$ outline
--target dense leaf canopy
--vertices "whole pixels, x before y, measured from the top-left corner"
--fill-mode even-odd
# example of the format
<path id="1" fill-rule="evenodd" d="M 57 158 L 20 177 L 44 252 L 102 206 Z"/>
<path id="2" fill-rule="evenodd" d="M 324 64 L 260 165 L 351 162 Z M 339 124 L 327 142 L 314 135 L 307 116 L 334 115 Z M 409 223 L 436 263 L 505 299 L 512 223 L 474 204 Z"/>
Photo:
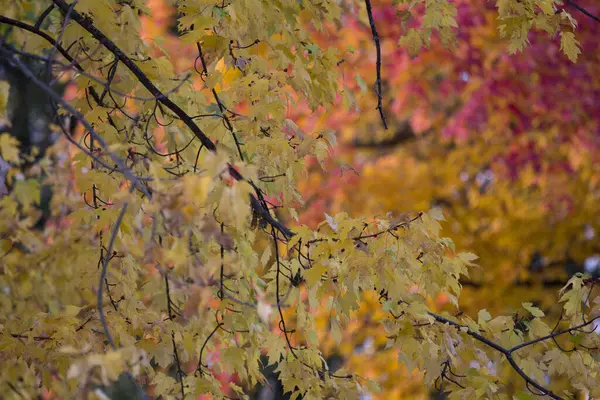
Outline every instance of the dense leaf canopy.
<path id="1" fill-rule="evenodd" d="M 438 179 L 471 180 L 501 163 L 523 195 L 547 199 L 542 208 L 524 211 L 512 187 L 505 191 L 458 184 L 458 196 L 486 204 L 482 213 L 498 208 L 524 219 L 541 213 L 560 220 L 563 204 L 554 189 L 563 183 L 574 200 L 578 192 L 567 185 L 589 185 L 589 192 L 598 191 L 591 156 L 573 150 L 576 142 L 597 146 L 598 121 L 589 117 L 597 106 L 597 42 L 590 27 L 582 33 L 571 11 L 581 11 L 576 20 L 594 15 L 578 5 L 551 0 L 500 0 L 486 7 L 471 1 L 421 0 L 384 2 L 264 0 L 223 1 L 193 0 L 172 1 L 172 8 L 152 7 L 138 0 L 1 1 L 0 34 L 2 132 L 0 146 L 5 184 L 0 210 L 0 382 L 6 398 L 159 398 L 243 398 L 266 381 L 262 365 L 271 365 L 290 398 L 357 398 L 379 392 L 380 376 L 365 376 L 350 363 L 333 366 L 331 349 L 343 349 L 348 332 L 368 322 L 385 332 L 385 342 L 377 344 L 431 387 L 457 398 L 599 397 L 596 321 L 600 316 L 595 278 L 575 273 L 559 292 L 561 312 L 551 318 L 529 301 L 514 306 L 524 318 L 493 313 L 472 304 L 467 313 L 460 312 L 462 281 L 476 266 L 477 256 L 464 250 L 479 227 L 465 217 L 467 206 L 458 207 L 449 222 L 457 243 L 440 235 L 443 202 L 459 202 Z M 375 181 L 368 171 L 387 167 L 380 157 L 360 171 L 365 176 L 347 209 L 310 221 L 311 200 L 302 195 L 297 182 L 311 179 L 315 165 L 352 175 L 358 152 L 346 153 L 348 164 L 331 159 L 338 137 L 357 146 L 377 147 L 403 129 L 416 136 L 432 130 L 436 139 L 415 146 L 447 156 L 445 161 L 433 166 L 411 149 Z M 397 189 L 384 204 L 369 204 L 374 187 L 403 179 L 411 191 L 428 190 L 410 212 L 403 204 L 404 189 Z M 552 154 L 541 163 L 525 155 L 537 145 Z M 488 152 L 458 145 L 462 141 L 485 141 Z M 567 92 L 581 96 L 576 108 L 559 100 Z M 568 168 L 582 168 L 581 182 L 571 182 Z M 170 34 L 159 19 L 178 18 Z M 532 87 L 546 79 L 557 79 L 563 84 Z M 513 73 L 523 73 L 521 86 L 514 87 Z M 593 198 L 584 197 L 584 209 L 594 210 Z M 512 53 L 534 54 L 515 63 Z M 462 171 L 466 157 L 473 159 L 472 170 Z M 483 222 L 493 236 L 494 220 Z M 515 116 L 525 103 L 532 111 Z M 369 133 L 356 138 L 357 126 Z M 376 65 L 364 60 L 368 50 Z"/>

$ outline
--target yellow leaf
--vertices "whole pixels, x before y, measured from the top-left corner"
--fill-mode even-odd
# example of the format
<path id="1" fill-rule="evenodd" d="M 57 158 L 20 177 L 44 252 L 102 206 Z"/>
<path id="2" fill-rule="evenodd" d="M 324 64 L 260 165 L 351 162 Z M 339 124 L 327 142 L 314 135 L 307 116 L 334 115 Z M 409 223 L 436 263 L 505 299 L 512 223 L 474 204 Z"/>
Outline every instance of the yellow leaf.
<path id="1" fill-rule="evenodd" d="M 215 88 L 217 84 L 221 81 L 222 77 L 222 75 L 220 71 L 213 71 L 213 72 L 209 74 L 205 81 L 206 88 L 207 87 L 212 89 Z"/>
<path id="2" fill-rule="evenodd" d="M 191 31 L 182 36 L 182 41 L 190 43 L 194 43 L 200 40 L 200 38 L 206 34 L 205 29 L 210 28 L 213 24 L 215 22 L 214 19 L 209 16 L 204 16 L 201 15 L 197 16 L 186 16 L 179 19 L 180 25 L 181 28 L 186 29 L 193 24 L 195 29 Z"/>
<path id="3" fill-rule="evenodd" d="M 432 209 L 428 212 L 429 216 L 435 220 L 441 221 L 445 220 L 445 218 L 441 209 L 442 208 L 437 207 Z"/>
<path id="4" fill-rule="evenodd" d="M 525 302 L 521 305 L 535 317 L 542 317 L 545 315 L 543 311 L 536 307 L 531 304 L 533 303 Z"/>
<path id="5" fill-rule="evenodd" d="M 304 277 L 306 281 L 309 286 L 313 286 L 316 283 L 321 279 L 321 275 L 327 271 L 327 270 L 326 266 L 320 263 L 318 264 L 314 264 L 313 267 L 304 272 Z"/>
<path id="6" fill-rule="evenodd" d="M 421 34 L 418 30 L 412 28 L 407 31 L 405 35 L 401 37 L 399 41 L 399 45 L 405 46 L 407 50 L 410 57 L 412 58 L 416 57 L 419 53 L 424 43 Z"/>
<path id="7" fill-rule="evenodd" d="M 544 13 L 544 14 L 549 15 L 553 15 L 554 13 L 553 0 L 537 0 L 536 3 Z"/>
<path id="8" fill-rule="evenodd" d="M 73 317 L 77 315 L 80 311 L 82 307 L 78 307 L 73 305 L 68 305 L 64 307 L 64 309 L 63 314 L 67 317 Z"/>
<path id="9" fill-rule="evenodd" d="M 0 153 L 2 157 L 5 161 L 17 164 L 19 163 L 19 141 L 8 133 L 3 133 L 5 134 L 0 135 Z"/>
<path id="10" fill-rule="evenodd" d="M 481 325 L 485 323 L 486 322 L 491 320 L 491 316 L 489 312 L 485 309 L 478 311 L 478 324 Z"/>
<path id="11" fill-rule="evenodd" d="M 561 32 L 561 44 L 560 48 L 563 52 L 572 62 L 576 62 L 580 53 L 581 53 L 580 46 L 579 42 L 575 38 L 574 34 L 571 32 Z"/>
<path id="12" fill-rule="evenodd" d="M 478 256 L 472 253 L 466 252 L 462 252 L 458 254 L 458 258 L 468 265 L 472 265 L 472 261 L 478 259 Z"/>

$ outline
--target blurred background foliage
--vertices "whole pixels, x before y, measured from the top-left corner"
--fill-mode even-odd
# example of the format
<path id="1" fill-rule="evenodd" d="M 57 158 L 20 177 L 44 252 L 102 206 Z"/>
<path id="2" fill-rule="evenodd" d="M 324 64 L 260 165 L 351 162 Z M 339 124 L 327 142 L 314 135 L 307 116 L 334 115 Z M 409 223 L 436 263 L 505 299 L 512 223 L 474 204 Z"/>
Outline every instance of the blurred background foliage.
<path id="1" fill-rule="evenodd" d="M 457 0 L 459 35 L 454 50 L 446 50 L 438 40 L 414 59 L 403 48 L 397 48 L 398 39 L 414 21 L 403 19 L 407 14 L 394 2 L 377 2 L 374 12 L 383 46 L 384 105 L 390 129 L 384 131 L 376 109 L 377 101 L 374 90 L 375 53 L 367 18 L 359 3 L 349 9 L 347 23 L 320 36 L 324 43 L 335 43 L 344 54 L 343 71 L 345 89 L 340 102 L 355 101 L 355 112 L 349 114 L 341 109 L 320 116 L 300 110 L 295 113 L 299 126 L 306 130 L 333 129 L 338 133 L 338 144 L 325 174 L 315 162 L 300 190 L 306 195 L 307 205 L 300 221 L 312 225 L 326 212 L 332 214 L 343 211 L 355 216 L 391 213 L 401 219 L 405 212 L 440 207 L 447 218 L 443 233 L 453 239 L 459 249 L 477 254 L 480 268 L 473 269 L 460 298 L 461 310 L 470 315 L 484 307 L 493 314 L 514 312 L 524 300 L 538 305 L 548 314 L 557 317 L 556 293 L 575 272 L 600 273 L 600 248 L 597 237 L 600 224 L 597 203 L 600 193 L 599 154 L 600 132 L 598 106 L 600 99 L 600 43 L 595 39 L 599 24 L 578 14 L 579 25 L 575 33 L 584 51 L 576 65 L 560 54 L 560 38 L 549 39 L 543 34 L 529 34 L 530 45 L 524 52 L 511 55 L 499 36 L 494 4 Z M 349 362 L 386 378 L 382 398 L 411 398 L 425 395 L 414 385 L 408 388 L 402 383 L 407 380 L 402 367 L 388 367 L 396 362 L 393 351 L 386 357 L 375 344 L 381 336 L 367 334 L 366 343 L 374 347 L 370 354 L 354 349 Z M 600 13 L 598 3 L 584 0 L 579 4 L 596 16 Z M 447 299 L 432 299 L 432 306 L 443 309 Z M 378 315 L 367 309 L 365 315 Z"/>
<path id="2" fill-rule="evenodd" d="M 598 26 L 593 20 L 582 19 L 576 32 L 585 52 L 575 65 L 559 53 L 560 41 L 556 38 L 550 42 L 540 34 L 531 34 L 527 52 L 510 55 L 498 34 L 494 6 L 477 7 L 467 0 L 457 1 L 459 34 L 455 49 L 450 52 L 437 43 L 414 60 L 402 49 L 395 46 L 403 27 L 395 22 L 403 16 L 397 6 L 380 4 L 376 12 L 383 38 L 385 97 L 390 130 L 383 130 L 375 112 L 376 100 L 371 88 L 374 57 L 364 15 L 357 10 L 346 26 L 333 31 L 340 49 L 351 48 L 343 64 L 349 90 L 358 88 L 356 115 L 298 116 L 307 130 L 322 127 L 338 130 L 341 143 L 336 155 L 344 163 L 323 174 L 316 167 L 305 183 L 304 193 L 311 192 L 314 201 L 303 218 L 310 223 L 322 212 L 334 213 L 343 210 L 351 215 L 392 213 L 398 216 L 407 211 L 441 207 L 449 220 L 444 229 L 460 249 L 472 251 L 480 257 L 480 269 L 473 270 L 461 302 L 466 312 L 472 305 L 485 306 L 492 312 L 509 312 L 523 301 L 533 301 L 548 309 L 554 302 L 556 290 L 576 271 L 596 272 L 598 247 L 596 237 L 600 221 L 597 213 L 599 124 L 598 103 L 600 99 L 598 42 L 595 38 Z M 597 14 L 600 8 L 592 2 L 582 5 Z M 369 88 L 361 91 L 359 75 Z"/>

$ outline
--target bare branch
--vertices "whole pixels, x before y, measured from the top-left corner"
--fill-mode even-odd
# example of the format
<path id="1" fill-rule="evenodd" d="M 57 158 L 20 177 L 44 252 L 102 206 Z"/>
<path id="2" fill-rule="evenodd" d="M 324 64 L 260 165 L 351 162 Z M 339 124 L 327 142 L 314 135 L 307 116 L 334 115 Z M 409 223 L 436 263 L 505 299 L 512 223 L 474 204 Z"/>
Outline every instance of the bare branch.
<path id="1" fill-rule="evenodd" d="M 600 23 L 600 18 L 592 14 L 584 8 L 579 5 L 573 1 L 571 0 L 566 0 L 566 3 L 573 6 L 575 8 L 590 18 L 599 23 Z"/>
<path id="2" fill-rule="evenodd" d="M 557 400 L 562 400 L 562 398 L 554 393 L 550 390 L 545 388 L 540 384 L 526 374 L 513 359 L 512 353 L 520 347 L 516 346 L 510 349 L 507 349 L 490 340 L 466 326 L 453 321 L 432 312 L 428 311 L 428 315 L 432 316 L 437 322 L 450 325 L 456 328 L 459 332 L 463 332 L 484 344 L 503 354 L 509 363 L 513 368 L 525 381 L 529 385 L 535 388 L 545 395 Z"/>
<path id="3" fill-rule="evenodd" d="M 381 52 L 380 39 L 376 27 L 375 22 L 372 11 L 371 0 L 365 0 L 366 8 L 372 33 L 373 38 L 376 48 L 377 59 L 376 60 L 376 73 L 377 77 L 375 83 L 375 91 L 377 96 L 378 104 L 376 108 L 379 110 L 380 116 L 385 129 L 388 129 L 386 118 L 383 110 L 383 106 L 381 71 L 381 61 L 382 57 Z"/>
<path id="4" fill-rule="evenodd" d="M 115 240 L 119 230 L 124 216 L 128 206 L 128 203 L 124 203 L 113 227 L 107 250 L 107 255 L 103 260 L 99 281 L 97 296 L 97 309 L 104 333 L 110 346 L 115 350 L 117 348 L 109 329 L 103 309 L 103 287 L 107 274 L 109 261 L 111 260 L 111 256 L 113 249 Z"/>
<path id="5" fill-rule="evenodd" d="M 46 8 L 38 18 L 34 26 L 38 30 L 41 26 L 46 17 L 52 12 L 54 8 L 54 4 L 52 4 Z"/>

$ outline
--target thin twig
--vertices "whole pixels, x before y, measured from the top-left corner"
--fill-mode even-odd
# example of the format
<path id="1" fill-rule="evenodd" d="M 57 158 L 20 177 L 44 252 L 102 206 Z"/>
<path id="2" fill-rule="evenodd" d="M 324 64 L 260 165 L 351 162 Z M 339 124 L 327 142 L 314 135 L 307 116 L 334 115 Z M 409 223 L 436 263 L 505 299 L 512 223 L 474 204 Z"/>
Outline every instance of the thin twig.
<path id="1" fill-rule="evenodd" d="M 110 262 L 113 247 L 124 216 L 128 206 L 127 202 L 123 204 L 123 205 L 115 223 L 110 237 L 106 256 L 103 261 L 99 281 L 97 296 L 97 308 L 100 320 L 106 337 L 108 342 L 115 351 L 117 349 L 109 329 L 103 309 L 103 284 L 107 275 L 109 260 Z M 134 188 L 133 184 L 131 188 Z"/>
<path id="2" fill-rule="evenodd" d="M 185 398 L 185 389 L 183 379 L 185 373 L 182 369 L 178 351 L 175 339 L 175 334 L 173 330 L 171 332 L 171 336 L 173 352 L 173 356 L 175 363 L 177 371 L 176 371 L 178 379 L 180 383 L 180 387 L 182 398 L 184 400 Z M 171 298 L 170 291 L 168 272 L 164 275 L 166 291 L 167 303 L 168 316 L 171 322 L 173 322 L 174 316 L 172 307 L 173 303 Z"/>
<path id="3" fill-rule="evenodd" d="M 38 18 L 34 26 L 36 30 L 37 29 L 40 29 L 41 26 L 46 17 L 51 13 L 54 8 L 54 4 L 52 4 L 46 8 Z"/>
<path id="4" fill-rule="evenodd" d="M 229 118 L 226 114 L 226 109 L 219 97 L 215 89 L 213 88 L 211 89 L 214 99 L 218 106 L 227 129 L 229 130 L 234 140 L 240 159 L 244 162 L 244 158 L 240 143 L 234 131 L 233 126 Z M 200 43 L 197 41 L 198 57 L 200 58 L 203 69 L 202 73 L 206 76 L 208 76 L 208 72 L 207 67 Z"/>
<path id="5" fill-rule="evenodd" d="M 544 395 L 548 396 L 556 400 L 563 400 L 562 398 L 554 393 L 550 390 L 545 388 L 540 384 L 536 382 L 533 378 L 529 377 L 513 359 L 512 352 L 518 349 L 518 345 L 511 349 L 507 349 L 490 340 L 466 326 L 453 321 L 434 313 L 428 311 L 427 314 L 433 317 L 438 322 L 456 327 L 459 332 L 463 332 L 484 344 L 503 354 L 509 363 L 513 368 L 525 381 L 525 382 L 538 390 Z"/>
<path id="6" fill-rule="evenodd" d="M 74 0 L 67 11 L 57 37 L 55 45 L 51 48 L 48 57 L 49 61 L 47 65 L 47 69 L 46 70 L 49 78 L 52 74 L 52 60 L 54 59 L 54 55 L 57 50 L 57 45 L 62 42 L 62 38 L 68 24 L 70 20 L 70 16 L 78 0 Z"/>
<path id="7" fill-rule="evenodd" d="M 579 5 L 573 1 L 571 0 L 566 0 L 566 3 L 571 5 L 578 10 L 587 16 L 591 18 L 597 22 L 600 23 L 600 18 L 592 14 L 584 8 Z"/>
<path id="8" fill-rule="evenodd" d="M 382 60 L 381 52 L 380 39 L 376 28 L 375 21 L 373 16 L 371 3 L 370 0 L 365 0 L 366 8 L 369 20 L 371 30 L 376 49 L 376 72 L 375 91 L 377 96 L 378 104 L 376 108 L 379 110 L 380 116 L 383 123 L 385 129 L 388 129 L 386 118 L 384 113 L 382 101 L 383 101 L 382 92 L 381 67 L 381 58 Z"/>
<path id="9" fill-rule="evenodd" d="M 104 140 L 93 128 L 90 123 L 85 120 L 84 116 L 73 107 L 51 88 L 46 84 L 38 79 L 36 75 L 20 60 L 4 49 L 0 47 L 0 53 L 4 53 L 6 58 L 20 69 L 22 73 L 56 102 L 60 104 L 79 121 L 83 124 L 86 129 L 109 155 L 127 179 L 131 181 L 134 187 L 139 187 L 141 191 L 149 197 L 151 197 L 146 188 L 140 183 L 140 179 L 134 175 L 132 171 L 126 166 L 122 160 L 109 150 L 108 146 Z"/>
<path id="10" fill-rule="evenodd" d="M 204 374 L 204 372 L 201 367 L 207 367 L 202 364 L 202 360 L 203 352 L 208 342 L 211 338 L 223 324 L 224 323 L 218 323 L 211 333 L 208 336 L 204 342 L 201 348 L 199 355 L 198 366 L 197 364 L 196 372 L 201 372 L 199 373 Z"/>

